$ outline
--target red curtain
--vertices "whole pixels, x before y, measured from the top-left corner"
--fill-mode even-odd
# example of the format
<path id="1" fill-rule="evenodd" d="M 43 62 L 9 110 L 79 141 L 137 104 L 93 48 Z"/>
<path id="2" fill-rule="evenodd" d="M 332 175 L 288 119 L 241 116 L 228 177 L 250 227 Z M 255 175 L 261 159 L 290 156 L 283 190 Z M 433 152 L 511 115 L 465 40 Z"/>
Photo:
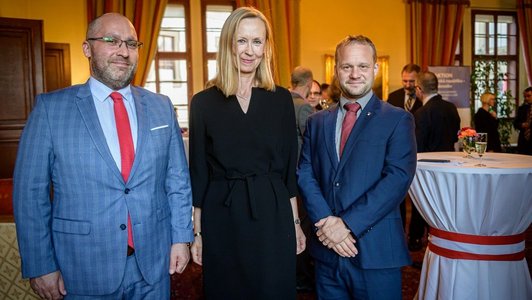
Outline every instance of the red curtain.
<path id="1" fill-rule="evenodd" d="M 532 0 L 517 0 L 517 16 L 518 22 L 522 48 L 524 56 L 526 70 L 528 82 L 529 86 L 532 86 Z"/>
<path id="2" fill-rule="evenodd" d="M 409 16 L 411 38 L 411 54 L 410 61 L 419 64 L 425 71 L 429 65 L 438 66 L 447 66 L 454 65 L 455 51 L 458 44 L 462 26 L 465 9 L 470 4 L 470 0 L 408 0 L 407 4 Z"/>
<path id="3" fill-rule="evenodd" d="M 300 57 L 300 42 L 299 38 L 300 34 L 299 17 L 299 0 L 288 1 L 272 0 L 236 0 L 237 7 L 246 6 L 250 6 L 254 7 L 263 13 L 270 22 L 272 28 L 273 34 L 275 58 L 274 65 L 275 67 L 274 74 L 276 82 L 281 85 L 286 87 L 290 85 L 290 75 L 293 68 L 299 65 Z"/>
<path id="4" fill-rule="evenodd" d="M 87 19 L 88 23 L 104 13 L 113 12 L 121 13 L 131 20 L 137 32 L 138 38 L 144 44 L 143 48 L 139 50 L 139 58 L 137 72 L 133 80 L 133 84 L 139 86 L 143 86 L 146 81 L 151 63 L 155 55 L 157 48 L 157 40 L 161 23 L 168 0 L 152 0 L 148 1 L 138 0 L 87 0 Z"/>

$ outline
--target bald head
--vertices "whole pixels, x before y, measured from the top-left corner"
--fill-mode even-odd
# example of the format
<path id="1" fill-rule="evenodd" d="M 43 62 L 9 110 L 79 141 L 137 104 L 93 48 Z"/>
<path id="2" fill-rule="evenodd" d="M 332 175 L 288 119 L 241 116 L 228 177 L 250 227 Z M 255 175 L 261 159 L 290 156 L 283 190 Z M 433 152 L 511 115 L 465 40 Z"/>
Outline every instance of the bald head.
<path id="1" fill-rule="evenodd" d="M 134 33 L 135 40 L 137 37 L 136 32 L 133 25 L 128 18 L 120 14 L 116 13 L 107 13 L 98 17 L 91 22 L 88 26 L 86 34 L 86 38 L 95 37 L 101 31 L 112 24 L 117 22 L 120 23 L 127 23 L 127 27 L 128 25 Z"/>

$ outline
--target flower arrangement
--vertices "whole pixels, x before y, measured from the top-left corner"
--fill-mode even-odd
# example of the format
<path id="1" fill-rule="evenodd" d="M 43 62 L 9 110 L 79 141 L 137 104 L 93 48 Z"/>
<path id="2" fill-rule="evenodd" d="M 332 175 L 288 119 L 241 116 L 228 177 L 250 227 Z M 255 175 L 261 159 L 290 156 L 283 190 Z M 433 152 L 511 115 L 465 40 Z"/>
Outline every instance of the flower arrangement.
<path id="1" fill-rule="evenodd" d="M 473 137 L 477 136 L 477 134 L 476 130 L 470 127 L 463 127 L 465 128 L 461 128 L 458 132 L 458 138 L 461 139 L 465 138 L 466 137 Z"/>
<path id="2" fill-rule="evenodd" d="M 474 151 L 475 147 L 475 139 L 477 135 L 477 134 L 476 130 L 470 127 L 464 127 L 458 131 L 458 138 L 462 143 L 462 147 L 465 154 L 466 154 L 466 158 L 471 158 L 471 152 Z"/>

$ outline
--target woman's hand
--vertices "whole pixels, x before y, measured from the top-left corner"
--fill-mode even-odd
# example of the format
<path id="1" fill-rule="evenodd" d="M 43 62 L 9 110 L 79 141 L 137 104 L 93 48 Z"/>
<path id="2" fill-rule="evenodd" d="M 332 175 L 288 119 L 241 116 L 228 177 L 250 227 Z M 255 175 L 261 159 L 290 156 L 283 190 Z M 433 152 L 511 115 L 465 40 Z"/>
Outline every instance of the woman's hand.
<path id="1" fill-rule="evenodd" d="M 197 235 L 194 237 L 194 241 L 191 246 L 191 250 L 192 260 L 197 264 L 201 266 L 202 266 L 202 239 L 201 235 Z"/>
<path id="2" fill-rule="evenodd" d="M 296 242 L 296 254 L 300 254 L 301 253 L 305 250 L 306 246 L 306 238 L 300 224 L 295 224 Z"/>

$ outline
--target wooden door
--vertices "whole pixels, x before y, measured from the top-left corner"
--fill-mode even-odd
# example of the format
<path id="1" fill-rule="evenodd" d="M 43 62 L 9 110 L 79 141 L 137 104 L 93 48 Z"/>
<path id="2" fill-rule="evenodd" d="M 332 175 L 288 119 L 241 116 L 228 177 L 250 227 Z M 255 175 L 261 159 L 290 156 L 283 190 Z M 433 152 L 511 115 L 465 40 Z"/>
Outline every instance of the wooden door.
<path id="1" fill-rule="evenodd" d="M 44 44 L 43 39 L 43 22 L 39 20 L 34 20 L 7 18 L 0 18 L 0 121 L 0 178 L 11 178 L 13 173 L 15 159 L 20 135 L 34 104 L 35 96 L 45 90 L 43 59 Z"/>

